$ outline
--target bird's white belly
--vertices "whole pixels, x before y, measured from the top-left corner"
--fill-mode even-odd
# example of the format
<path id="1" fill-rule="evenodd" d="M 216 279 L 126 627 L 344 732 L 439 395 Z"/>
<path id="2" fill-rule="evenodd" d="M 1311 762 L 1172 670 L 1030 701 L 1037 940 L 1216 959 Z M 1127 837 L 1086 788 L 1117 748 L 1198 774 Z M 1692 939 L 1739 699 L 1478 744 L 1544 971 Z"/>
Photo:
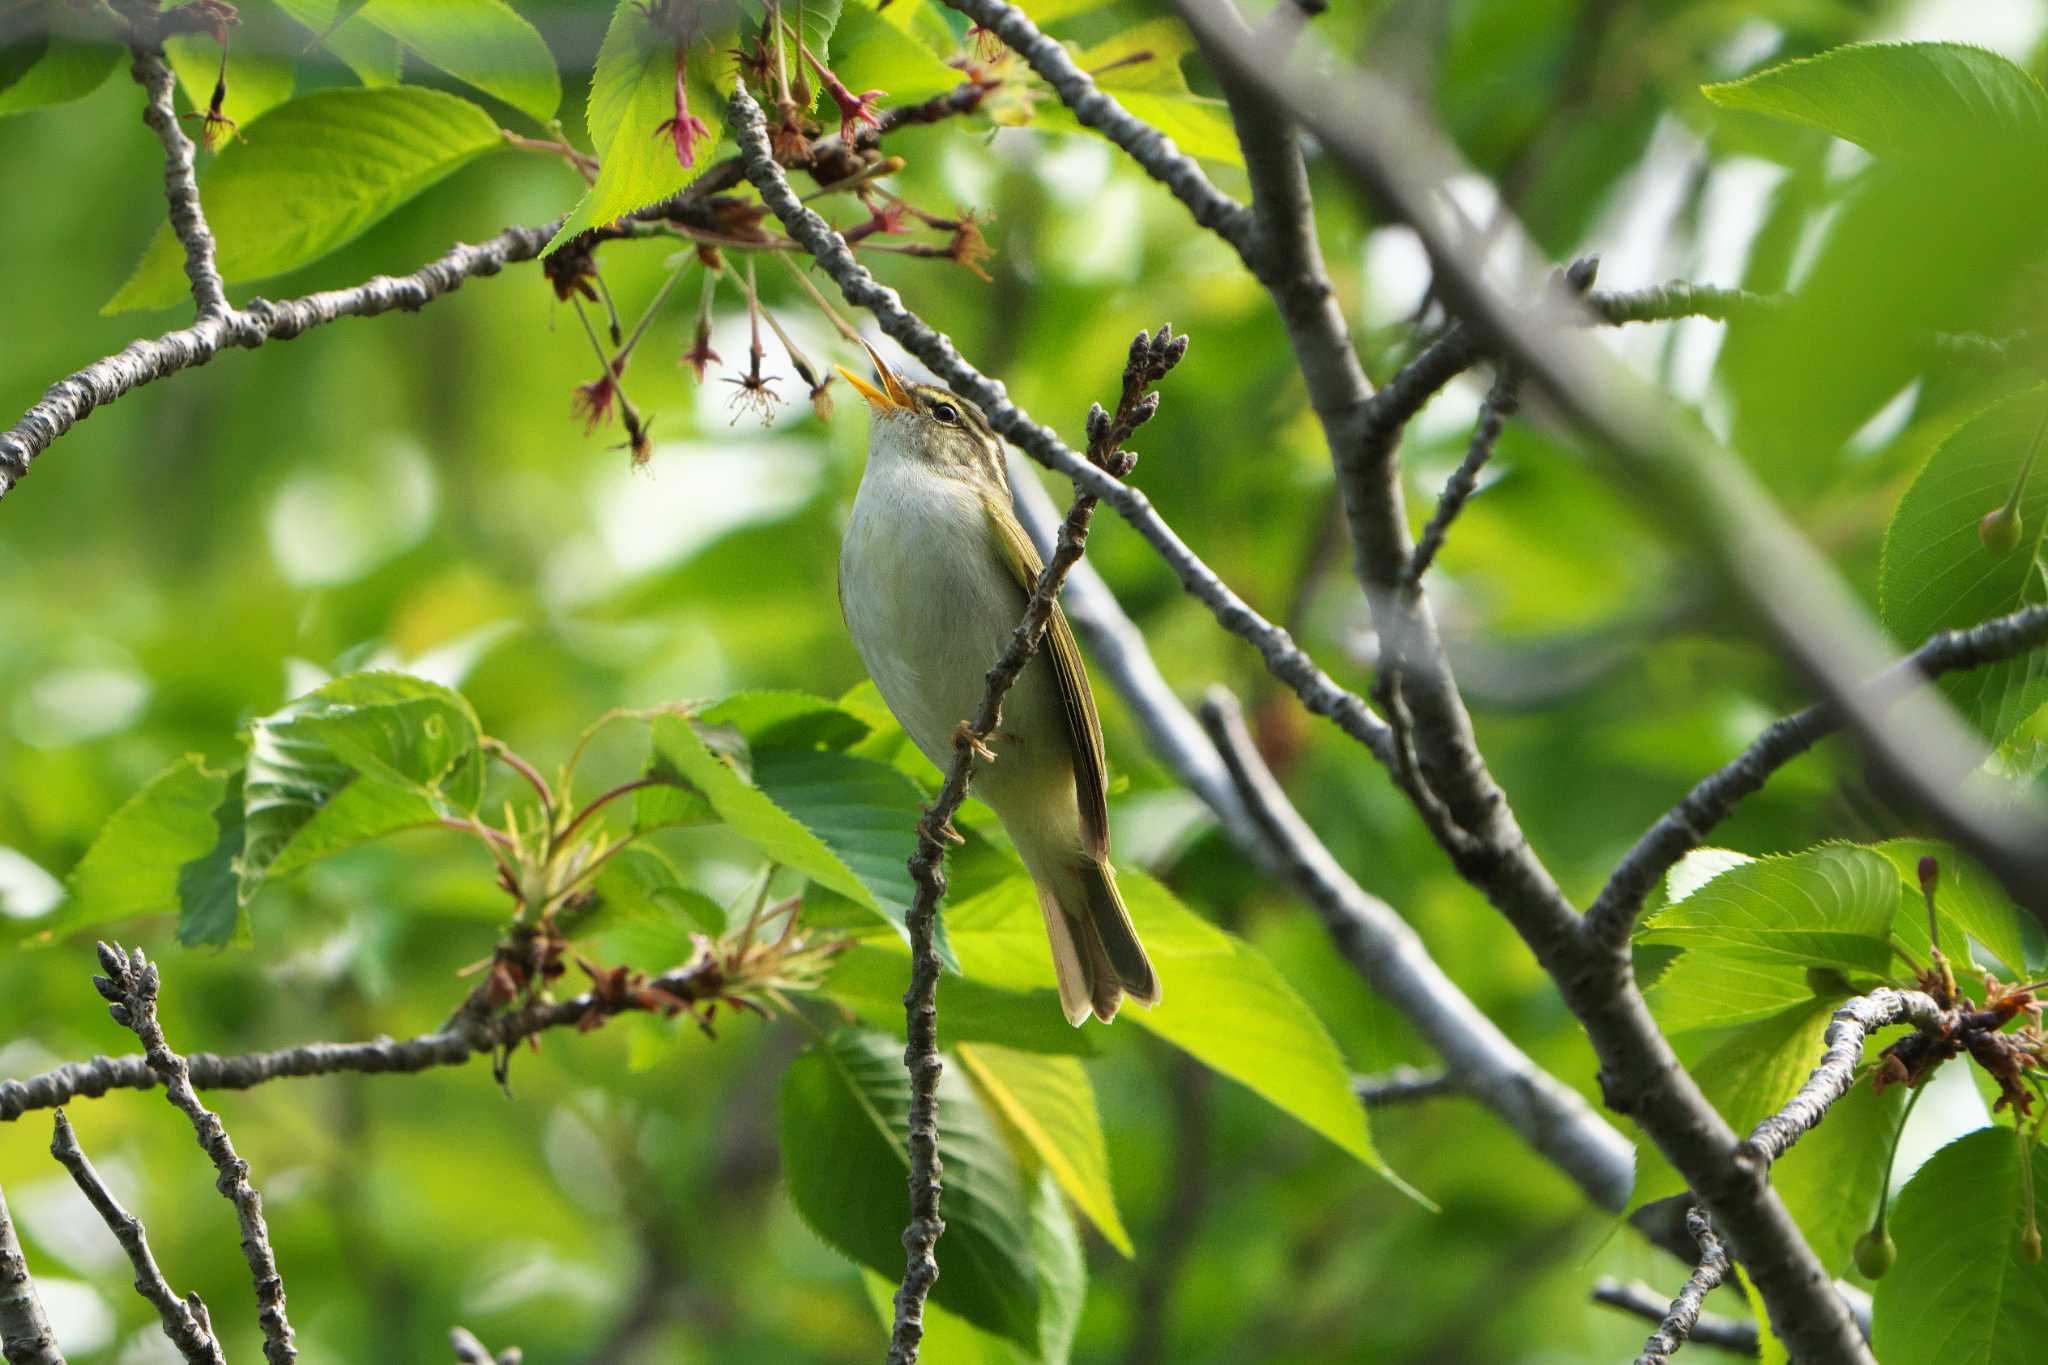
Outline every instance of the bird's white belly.
<path id="1" fill-rule="evenodd" d="M 860 487 L 842 546 L 840 574 L 843 609 L 856 646 L 884 701 L 922 752 L 942 769 L 950 763 L 955 729 L 977 712 L 985 690 L 985 675 L 1007 646 L 1028 599 L 997 557 L 978 493 L 967 485 L 913 468 L 879 467 L 872 460 Z M 1078 830 L 1070 740 L 1048 662 L 1042 654 L 1035 656 L 1005 700 L 1003 721 L 993 744 L 997 761 L 977 767 L 975 791 L 1012 825 L 1020 814 L 1035 824 L 1051 815 L 1058 825 Z"/>

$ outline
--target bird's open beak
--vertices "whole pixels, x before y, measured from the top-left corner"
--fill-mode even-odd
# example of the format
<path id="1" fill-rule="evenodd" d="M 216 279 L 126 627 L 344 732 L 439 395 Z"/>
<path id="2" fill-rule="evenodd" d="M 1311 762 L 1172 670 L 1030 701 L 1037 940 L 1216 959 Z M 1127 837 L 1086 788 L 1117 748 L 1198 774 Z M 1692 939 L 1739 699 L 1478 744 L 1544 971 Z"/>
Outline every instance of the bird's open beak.
<path id="1" fill-rule="evenodd" d="M 843 366 L 835 366 L 839 374 L 877 411 L 914 410 L 916 405 L 908 390 L 871 344 L 862 339 L 862 344 L 868 353 L 883 387 L 879 388 Z"/>

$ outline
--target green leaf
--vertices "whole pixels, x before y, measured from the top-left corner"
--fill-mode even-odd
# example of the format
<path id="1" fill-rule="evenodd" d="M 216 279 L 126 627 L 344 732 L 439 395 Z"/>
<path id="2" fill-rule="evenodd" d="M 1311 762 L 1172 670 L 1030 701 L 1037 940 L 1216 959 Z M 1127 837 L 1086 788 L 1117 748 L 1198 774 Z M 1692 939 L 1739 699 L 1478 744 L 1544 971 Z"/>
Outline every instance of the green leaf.
<path id="1" fill-rule="evenodd" d="M 754 780 L 760 790 L 820 839 L 857 878 L 868 894 L 868 903 L 897 924 L 903 920 L 916 891 L 907 867 L 915 846 L 915 828 L 922 816 L 923 794 L 901 773 L 872 761 L 830 751 L 770 750 L 755 752 Z"/>
<path id="2" fill-rule="evenodd" d="M 773 748 L 846 750 L 870 734 L 869 722 L 832 701 L 797 691 L 748 691 L 730 696 L 698 713 L 705 724 L 730 724 L 746 738 L 749 748 L 756 751 Z"/>
<path id="3" fill-rule="evenodd" d="M 1977 532 L 1980 518 L 2005 504 L 2048 413 L 2048 386 L 2038 386 L 2003 401 L 1967 422 L 1944 441 L 1903 497 L 1885 533 L 1879 588 L 1879 612 L 1893 637 L 1910 648 L 1940 630 L 1966 627 L 2047 599 L 2040 562 L 2043 530 L 2048 527 L 2048 468 L 2034 469 L 2019 503 L 2021 533 L 2017 547 L 2000 554 L 1985 545 Z M 2048 651 L 2034 650 L 2008 661 L 1943 675 L 1938 685 L 1996 743 L 2048 702 Z"/>
<path id="4" fill-rule="evenodd" d="M 712 163 L 722 134 L 725 103 L 735 81 L 731 61 L 721 53 L 733 45 L 734 34 L 714 31 L 689 47 L 685 68 L 689 112 L 708 130 L 695 141 L 692 165 L 680 165 L 671 138 L 660 127 L 676 116 L 677 46 L 654 29 L 640 0 L 620 0 L 599 51 L 592 81 L 585 123 L 602 166 L 597 179 L 547 248 L 551 251 L 571 236 L 667 198 L 685 188 Z"/>
<path id="5" fill-rule="evenodd" d="M 1048 989 L 1025 991 L 1006 990 L 945 972 L 938 983 L 937 1002 L 948 1043 L 993 1042 L 1034 1052 L 1091 1055 L 1099 1053 L 1099 1030 L 1071 1028 L 1062 1016 L 1056 992 Z M 854 1013 L 867 1025 L 903 1037 L 905 1029 L 903 1000 L 909 964 L 905 953 L 869 943 L 852 943 L 836 954 L 819 991 Z M 807 903 L 805 924 L 814 925 Z"/>
<path id="6" fill-rule="evenodd" d="M 836 74 L 855 92 L 876 89 L 886 92 L 890 104 L 912 103 L 950 90 L 964 79 L 961 71 L 948 65 L 923 44 L 862 3 L 845 7 L 835 35 L 831 63 Z"/>
<path id="7" fill-rule="evenodd" d="M 900 1234 L 909 1217 L 905 1196 L 910 1086 L 897 1042 L 877 1035 L 842 1030 L 798 1058 L 790 1066 L 782 1087 L 782 1153 L 792 1202 L 806 1223 L 826 1242 L 870 1270 L 900 1278 L 905 1256 Z M 955 1068 L 948 1068 L 939 1082 L 938 1119 L 944 1186 L 943 1273 L 932 1291 L 932 1300 L 985 1330 L 1031 1347 L 1037 1343 L 1040 1298 L 1027 1185 L 995 1121 Z"/>
<path id="8" fill-rule="evenodd" d="M 1813 997 L 1802 967 L 1748 962 L 1708 948 L 1683 952 L 1646 990 L 1646 1000 L 1660 1027 L 1668 1034 L 1729 1027 L 1774 1016 Z"/>
<path id="9" fill-rule="evenodd" d="M 317 859 L 402 828 L 438 822 L 442 815 L 475 803 L 481 768 L 475 715 L 461 696 L 426 680 L 395 673 L 361 673 L 338 678 L 251 725 L 245 790 L 248 836 L 240 865 L 242 900 L 245 904 L 265 877 L 284 875 Z"/>
<path id="10" fill-rule="evenodd" d="M 245 923 L 237 863 L 244 850 L 246 838 L 244 776 L 240 770 L 230 776 L 212 815 L 217 837 L 208 852 L 180 867 L 177 882 L 180 906 L 177 939 L 188 946 L 220 946 L 230 943 Z"/>
<path id="11" fill-rule="evenodd" d="M 1822 1036 L 1835 1006 L 1833 1001 L 1811 998 L 1805 1003 L 1734 1031 L 1708 1054 L 1688 1067 L 1708 1099 L 1739 1135 L 1746 1135 L 1762 1118 L 1780 1108 L 1808 1077 L 1822 1056 Z M 1683 1191 L 1687 1184 L 1654 1147 L 1644 1143 L 1634 1196 L 1636 1206 Z"/>
<path id="12" fill-rule="evenodd" d="M 280 8 L 312 32 L 316 40 L 351 69 L 365 87 L 379 88 L 398 84 L 402 73 L 403 52 L 398 40 L 361 17 L 362 0 L 344 0 L 347 9 L 337 9 L 338 0 L 276 0 Z"/>
<path id="13" fill-rule="evenodd" d="M 291 98 L 296 83 L 292 63 L 265 55 L 247 55 L 240 46 L 231 46 L 227 52 L 226 97 L 221 111 L 239 128 Z M 185 34 L 171 36 L 164 41 L 165 55 L 189 101 L 196 110 L 207 110 L 221 72 L 221 48 L 208 36 Z"/>
<path id="14" fill-rule="evenodd" d="M 791 0 L 779 6 L 784 22 L 797 22 L 802 40 L 812 54 L 830 63 L 831 40 L 842 14 L 844 0 Z M 746 7 L 748 22 L 746 28 L 751 48 L 752 37 L 766 20 L 766 6 L 757 0 L 751 0 Z M 793 61 L 798 60 L 798 54 L 792 50 L 789 57 Z"/>
<path id="15" fill-rule="evenodd" d="M 1940 870 L 1935 895 L 1937 912 L 1990 952 L 2006 970 L 2017 975 L 2025 971 L 2025 957 L 2018 912 L 1997 881 L 1979 865 L 1945 842 L 1920 839 L 1895 839 L 1869 846 L 1894 865 L 1922 924 L 1925 918 L 1917 868 L 1921 857 L 1936 857 Z M 1944 950 L 1953 960 L 1961 957 L 1958 944 L 1949 942 L 1944 927 Z"/>
<path id="16" fill-rule="evenodd" d="M 191 755 L 163 770 L 110 817 L 68 878 L 69 900 L 54 917 L 36 926 L 58 936 L 86 926 L 141 916 L 173 913 L 181 908 L 180 880 L 189 864 L 206 859 L 220 838 L 215 812 L 227 788 L 226 775 L 207 772 L 199 756 Z"/>
<path id="17" fill-rule="evenodd" d="M 443 92 L 409 87 L 373 90 L 325 90 L 290 101 L 254 120 L 199 177 L 202 199 L 219 242 L 219 266 L 229 282 L 264 278 L 305 265 L 339 248 L 474 157 L 503 145 L 496 123 L 476 104 Z M 182 249 L 166 225 L 155 237 L 129 280 L 104 307 L 107 313 L 179 303 L 187 293 Z"/>
<path id="18" fill-rule="evenodd" d="M 75 37 L 65 33 L 42 31 L 33 37 L 0 48 L 0 115 L 20 113 L 76 101 L 95 91 L 114 70 L 123 54 L 119 45 Z"/>
<path id="19" fill-rule="evenodd" d="M 727 928 L 724 908 L 702 893 L 683 884 L 670 860 L 659 851 L 641 845 L 623 848 L 612 854 L 591 883 L 597 902 L 575 921 L 575 934 L 606 933 L 623 944 L 640 939 L 645 950 L 625 954 L 634 964 L 658 970 L 688 955 L 689 933 L 693 930 L 716 936 Z"/>
<path id="20" fill-rule="evenodd" d="M 1352 1094 L 1349 1068 L 1321 1022 L 1266 959 L 1251 946 L 1200 919 L 1151 878 L 1133 872 L 1119 878 L 1125 901 L 1162 981 L 1164 1001 L 1156 1008 L 1129 1007 L 1122 1016 L 1176 1045 L 1216 1071 L 1240 1083 L 1412 1194 L 1373 1148 L 1363 1109 Z M 1055 981 L 1036 896 L 1027 877 L 1013 877 L 977 897 L 947 907 L 948 930 L 967 979 L 1014 990 L 1051 987 Z"/>
<path id="21" fill-rule="evenodd" d="M 1196 48 L 1193 35 L 1182 20 L 1164 15 L 1129 28 L 1074 55 L 1073 60 L 1082 70 L 1092 73 L 1098 87 L 1114 91 L 1120 101 L 1124 91 L 1148 91 L 1185 96 L 1192 93 L 1181 67 L 1181 59 Z"/>
<path id="22" fill-rule="evenodd" d="M 1182 95 L 1139 89 L 1111 91 L 1128 112 L 1171 138 L 1180 151 L 1199 158 L 1242 166 L 1242 153 L 1225 103 L 1198 95 Z M 1042 129 L 1102 136 L 1101 131 L 1082 125 L 1064 105 L 1042 102 L 1033 109 L 1029 123 Z"/>
<path id="23" fill-rule="evenodd" d="M 990 1044 L 962 1042 L 953 1050 L 982 1097 L 1026 1142 L 1072 1201 L 1126 1258 L 1135 1253 L 1119 1215 L 1110 1176 L 1106 1143 L 1089 1075 L 1078 1060 Z"/>
<path id="24" fill-rule="evenodd" d="M 1889 1227 L 1898 1245 L 1898 1262 L 1874 1293 L 1872 1344 L 1878 1357 L 1888 1361 L 1940 1361 L 1944 1365 L 2022 1365 L 2038 1358 L 2041 1343 L 2048 1338 L 2048 1263 L 2026 1261 L 2020 1242 L 2029 1206 L 2022 1193 L 2018 1140 L 2010 1129 L 1995 1128 L 1976 1131 L 1942 1148 L 1922 1166 L 1898 1196 Z M 2048 1151 L 2030 1144 L 2034 1189 L 2048 1191 Z"/>
<path id="25" fill-rule="evenodd" d="M 1782 63 L 1737 81 L 1703 86 L 1701 91 L 1715 104 L 1809 125 L 1861 146 L 1879 156 L 1947 151 L 1994 136 L 2038 143 L 2048 134 L 2048 95 L 2031 75 L 2005 58 L 1984 49 L 1951 43 L 1868 43 L 1842 46 L 1815 56 Z"/>
<path id="26" fill-rule="evenodd" d="M 561 86 L 554 59 L 540 33 L 504 0 L 372 0 L 360 9 L 359 18 L 397 39 L 405 51 L 544 123 L 553 118 L 561 102 Z"/>
<path id="27" fill-rule="evenodd" d="M 1888 939 L 1899 898 L 1897 874 L 1881 856 L 1859 848 L 1829 846 L 1788 857 L 1762 859 L 1730 869 L 1653 917 L 1638 937 L 1644 943 L 1666 943 L 1753 964 L 1794 966 L 1823 965 L 1883 974 L 1892 959 Z"/>

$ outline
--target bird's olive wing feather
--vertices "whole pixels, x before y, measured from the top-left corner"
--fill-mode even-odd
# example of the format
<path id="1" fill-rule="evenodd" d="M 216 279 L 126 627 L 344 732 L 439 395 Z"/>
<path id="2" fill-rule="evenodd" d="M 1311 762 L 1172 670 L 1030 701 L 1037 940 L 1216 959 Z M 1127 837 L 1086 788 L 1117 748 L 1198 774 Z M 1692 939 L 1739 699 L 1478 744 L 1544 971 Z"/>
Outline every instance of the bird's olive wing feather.
<path id="1" fill-rule="evenodd" d="M 1106 766 L 1098 717 L 1078 646 L 1063 612 L 1055 602 L 1041 649 L 1049 661 L 1072 741 L 1076 787 L 1085 847 L 1096 858 L 1107 857 Z M 1040 556 L 1010 509 L 992 497 L 984 496 L 984 507 L 998 554 L 1028 599 L 1044 569 Z"/>

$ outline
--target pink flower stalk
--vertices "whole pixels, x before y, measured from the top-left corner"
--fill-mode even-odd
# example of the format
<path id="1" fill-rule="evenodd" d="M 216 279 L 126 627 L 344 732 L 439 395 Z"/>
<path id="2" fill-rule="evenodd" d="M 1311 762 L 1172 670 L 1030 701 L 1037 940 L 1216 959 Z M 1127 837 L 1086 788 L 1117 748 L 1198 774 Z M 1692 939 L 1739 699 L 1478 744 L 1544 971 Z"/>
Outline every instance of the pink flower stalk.
<path id="1" fill-rule="evenodd" d="M 709 127 L 689 111 L 686 83 L 686 47 L 679 46 L 677 50 L 674 93 L 675 115 L 657 126 L 655 137 L 666 136 L 671 140 L 678 163 L 684 169 L 695 165 L 695 144 L 698 137 L 709 137 Z"/>

